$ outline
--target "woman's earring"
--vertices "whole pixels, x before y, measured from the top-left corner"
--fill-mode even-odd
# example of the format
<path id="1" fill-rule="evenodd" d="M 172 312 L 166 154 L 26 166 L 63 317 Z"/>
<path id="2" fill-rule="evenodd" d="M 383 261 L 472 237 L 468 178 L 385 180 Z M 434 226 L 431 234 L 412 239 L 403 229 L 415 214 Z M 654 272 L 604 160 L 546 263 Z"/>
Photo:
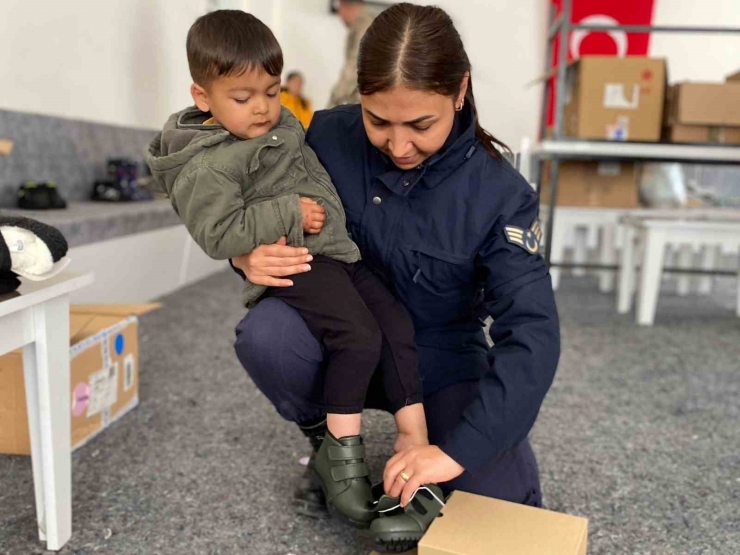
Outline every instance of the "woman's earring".
<path id="1" fill-rule="evenodd" d="M 462 110 L 464 106 L 465 101 L 466 100 L 462 99 L 459 105 L 456 110 L 457 112 L 462 111 Z"/>

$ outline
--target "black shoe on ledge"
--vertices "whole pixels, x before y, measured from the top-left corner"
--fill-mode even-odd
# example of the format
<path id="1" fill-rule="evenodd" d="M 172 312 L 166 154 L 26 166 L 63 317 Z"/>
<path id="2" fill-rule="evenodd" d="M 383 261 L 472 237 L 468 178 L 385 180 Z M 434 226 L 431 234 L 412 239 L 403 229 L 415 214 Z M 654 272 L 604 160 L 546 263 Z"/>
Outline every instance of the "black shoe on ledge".
<path id="1" fill-rule="evenodd" d="M 55 182 L 41 182 L 27 181 L 19 187 L 18 196 L 18 207 L 27 210 L 36 210 L 67 209 L 67 203 L 61 196 L 58 191 Z"/>

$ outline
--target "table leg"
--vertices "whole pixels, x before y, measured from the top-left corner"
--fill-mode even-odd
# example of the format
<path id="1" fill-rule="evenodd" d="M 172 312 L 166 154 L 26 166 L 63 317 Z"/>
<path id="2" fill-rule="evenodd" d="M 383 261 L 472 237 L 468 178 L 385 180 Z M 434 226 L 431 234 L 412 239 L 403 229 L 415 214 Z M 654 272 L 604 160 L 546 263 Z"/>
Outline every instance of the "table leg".
<path id="1" fill-rule="evenodd" d="M 738 277 L 737 288 L 738 286 L 737 301 L 736 314 L 739 318 L 740 316 L 740 269 L 739 267 L 738 273 Z M 722 252 L 720 248 L 721 247 L 717 247 L 718 259 L 719 260 L 721 256 Z"/>
<path id="2" fill-rule="evenodd" d="M 684 244 L 680 246 L 678 257 L 678 267 L 689 269 L 692 267 L 693 257 L 693 250 L 691 246 L 692 245 Z M 690 274 L 678 274 L 677 293 L 680 296 L 687 296 L 690 291 L 692 279 Z"/>
<path id="3" fill-rule="evenodd" d="M 29 426 L 31 437 L 32 461 L 39 533 L 40 539 L 47 541 L 47 550 L 58 551 L 65 545 L 71 536 L 71 452 L 69 328 L 69 296 L 63 296 L 34 307 L 35 343 L 24 348 L 23 354 Z"/>
<path id="4" fill-rule="evenodd" d="M 602 242 L 600 252 L 600 262 L 605 265 L 613 265 L 617 262 L 616 239 L 617 226 L 614 224 L 607 224 L 602 227 Z M 600 273 L 599 288 L 601 292 L 610 292 L 614 290 L 615 274 L 612 270 L 602 270 Z"/>
<path id="5" fill-rule="evenodd" d="M 628 224 L 624 226 L 623 239 L 619 272 L 619 278 L 617 300 L 617 311 L 621 314 L 625 314 L 629 312 L 631 308 L 635 277 L 635 247 L 636 231 L 633 226 Z"/>
<path id="6" fill-rule="evenodd" d="M 701 254 L 701 268 L 704 270 L 714 270 L 718 264 L 720 247 L 713 245 L 704 245 Z M 713 278 L 710 274 L 699 277 L 698 292 L 701 295 L 710 295 L 713 287 Z"/>
<path id="7" fill-rule="evenodd" d="M 561 218 L 553 228 L 550 249 L 550 259 L 553 264 L 562 263 L 564 260 L 566 227 Z M 561 268 L 551 266 L 550 271 L 553 289 L 557 291 L 559 287 L 562 270 Z M 549 236 L 546 240 L 550 241 Z"/>
<path id="8" fill-rule="evenodd" d="M 637 324 L 649 326 L 654 322 L 664 260 L 666 240 L 667 235 L 664 230 L 649 228 L 645 230 L 645 246 L 642 264 L 641 277 L 637 315 Z"/>
<path id="9" fill-rule="evenodd" d="M 577 227 L 574 231 L 574 235 L 575 239 L 574 243 L 572 275 L 579 277 L 582 277 L 586 275 L 586 270 L 580 266 L 587 264 L 588 256 L 588 235 L 589 229 L 586 227 Z"/>

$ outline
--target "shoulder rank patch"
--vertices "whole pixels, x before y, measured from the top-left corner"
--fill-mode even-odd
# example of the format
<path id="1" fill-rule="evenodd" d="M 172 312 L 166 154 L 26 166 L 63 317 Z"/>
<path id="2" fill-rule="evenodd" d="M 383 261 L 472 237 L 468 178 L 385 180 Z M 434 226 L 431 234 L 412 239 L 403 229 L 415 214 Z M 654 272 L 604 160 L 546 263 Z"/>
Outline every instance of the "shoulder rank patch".
<path id="1" fill-rule="evenodd" d="M 538 220 L 536 220 L 529 229 L 524 229 L 514 226 L 505 226 L 504 231 L 507 241 L 522 248 L 531 254 L 535 254 L 539 252 L 539 246 L 542 236 L 542 231 Z"/>

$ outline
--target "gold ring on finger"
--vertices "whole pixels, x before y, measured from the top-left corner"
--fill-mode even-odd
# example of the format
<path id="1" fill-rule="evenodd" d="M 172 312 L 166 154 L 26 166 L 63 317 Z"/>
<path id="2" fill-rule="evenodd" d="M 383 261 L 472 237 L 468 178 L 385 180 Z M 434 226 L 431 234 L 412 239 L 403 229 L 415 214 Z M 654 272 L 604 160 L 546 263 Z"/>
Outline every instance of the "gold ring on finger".
<path id="1" fill-rule="evenodd" d="M 407 482 L 410 480 L 410 476 L 405 472 L 401 472 L 400 475 L 401 479 L 405 482 Z"/>

